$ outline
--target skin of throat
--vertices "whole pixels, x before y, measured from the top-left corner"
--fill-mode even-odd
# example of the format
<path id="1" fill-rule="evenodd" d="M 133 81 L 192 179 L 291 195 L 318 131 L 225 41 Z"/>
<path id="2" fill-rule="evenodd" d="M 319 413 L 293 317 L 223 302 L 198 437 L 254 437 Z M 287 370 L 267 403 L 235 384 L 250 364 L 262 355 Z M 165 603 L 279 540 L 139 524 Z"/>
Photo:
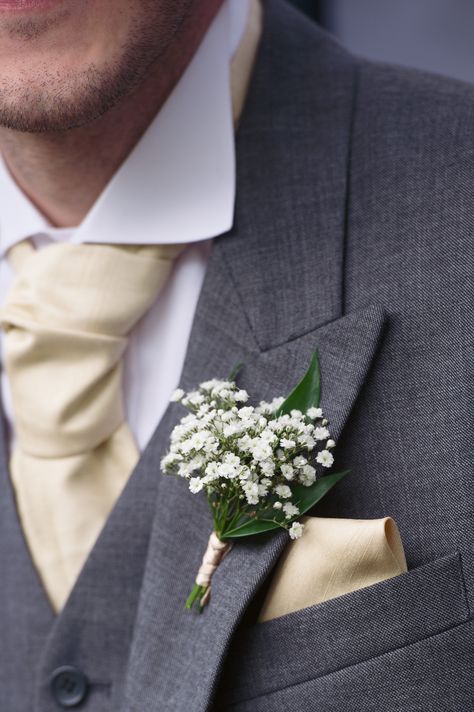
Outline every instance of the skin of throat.
<path id="1" fill-rule="evenodd" d="M 105 22 L 101 33 L 108 40 L 100 43 L 101 53 L 94 63 L 102 68 L 97 74 L 105 85 L 98 97 L 99 82 L 92 84 L 89 94 L 86 80 L 77 89 L 66 68 L 63 83 L 69 93 L 60 86 L 54 95 L 64 94 L 73 97 L 62 115 L 46 90 L 41 94 L 42 81 L 33 70 L 33 63 L 38 61 L 34 51 L 24 54 L 6 77 L 1 67 L 2 53 L 9 50 L 9 43 L 37 42 L 47 47 L 41 55 L 47 60 L 51 45 L 44 41 L 49 27 L 44 28 L 44 17 L 39 17 L 40 37 L 33 35 L 33 39 L 24 39 L 28 28 L 25 17 L 5 18 L 0 6 L 0 152 L 15 181 L 52 225 L 60 227 L 73 227 L 79 224 L 118 168 L 133 148 L 164 103 L 189 63 L 224 0 L 127 0 L 127 10 L 135 5 L 139 11 L 147 4 L 162 5 L 162 18 L 155 18 L 155 42 L 150 42 L 151 51 L 135 49 L 134 58 L 140 58 L 133 74 L 126 56 L 119 55 L 126 43 L 113 36 L 107 37 L 108 28 Z M 64 48 L 64 57 L 53 80 L 61 84 L 61 69 L 68 66 L 68 50 Z M 29 85 L 39 90 L 29 115 Z M 67 31 L 74 36 L 74 18 L 66 13 Z M 61 13 L 51 11 L 61 30 Z M 33 32 L 37 11 L 30 20 L 29 33 Z M 85 62 L 84 77 L 91 77 L 90 68 Z M 31 77 L 24 65 L 31 61 Z M 121 34 L 126 36 L 127 29 L 134 24 L 130 21 Z M 16 34 L 11 30 L 21 21 Z M 88 4 L 89 0 L 74 0 L 75 2 Z M 73 0 L 57 0 L 60 5 Z M 98 0 L 106 4 L 118 0 Z M 37 124 L 27 121 L 34 116 Z M 22 114 L 15 109 L 22 104 Z M 44 113 L 36 111 L 40 104 Z M 141 29 L 136 21 L 135 30 Z"/>

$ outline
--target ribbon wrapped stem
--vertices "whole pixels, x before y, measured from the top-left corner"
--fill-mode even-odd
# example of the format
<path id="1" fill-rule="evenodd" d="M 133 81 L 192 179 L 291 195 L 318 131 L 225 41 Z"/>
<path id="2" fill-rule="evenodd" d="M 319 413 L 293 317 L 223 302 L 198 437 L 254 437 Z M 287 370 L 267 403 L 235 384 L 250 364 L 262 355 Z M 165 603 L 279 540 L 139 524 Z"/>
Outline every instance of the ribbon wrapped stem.
<path id="1" fill-rule="evenodd" d="M 224 542 L 219 539 L 215 531 L 213 531 L 209 538 L 207 547 L 192 590 L 186 602 L 186 608 L 190 610 L 197 601 L 200 613 L 210 600 L 212 578 L 217 568 L 230 550 L 232 545 L 230 542 Z"/>

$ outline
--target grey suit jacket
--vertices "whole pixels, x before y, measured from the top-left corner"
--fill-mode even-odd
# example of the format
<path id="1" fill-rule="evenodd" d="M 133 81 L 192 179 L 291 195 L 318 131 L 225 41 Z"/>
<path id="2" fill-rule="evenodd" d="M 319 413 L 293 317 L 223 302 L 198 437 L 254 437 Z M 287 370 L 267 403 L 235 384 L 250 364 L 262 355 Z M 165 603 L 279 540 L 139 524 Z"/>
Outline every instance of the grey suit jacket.
<path id="1" fill-rule="evenodd" d="M 183 602 L 203 553 L 212 523 L 204 499 L 189 496 L 184 481 L 163 477 L 158 469 L 171 429 L 181 415 L 180 405 L 171 404 L 100 536 L 61 615 L 55 619 L 33 569 L 20 530 L 8 476 L 8 454 L 4 443 L 0 489 L 0 712 L 50 712 L 62 708 L 50 685 L 51 675 L 63 665 L 72 665 L 89 679 L 89 688 L 79 705 L 89 712 L 203 712 L 208 709 L 263 712 L 335 711 L 356 712 L 464 712 L 474 709 L 473 685 L 474 530 L 472 392 L 474 91 L 466 85 L 355 59 L 307 19 L 279 0 L 266 3 L 264 36 L 238 137 L 237 152 L 238 185 L 235 227 L 216 240 L 197 309 L 182 378 L 184 389 L 219 374 L 226 375 L 239 360 L 246 363 L 239 382 L 257 399 L 286 393 L 302 374 L 315 347 L 321 351 L 323 402 L 337 439 L 337 465 L 353 471 L 314 511 L 320 516 L 371 518 L 392 515 L 400 527 L 410 570 L 406 574 L 270 622 L 255 624 L 257 610 L 272 570 L 288 539 L 285 532 L 238 543 L 216 573 L 211 604 L 201 617 L 183 609 Z"/>

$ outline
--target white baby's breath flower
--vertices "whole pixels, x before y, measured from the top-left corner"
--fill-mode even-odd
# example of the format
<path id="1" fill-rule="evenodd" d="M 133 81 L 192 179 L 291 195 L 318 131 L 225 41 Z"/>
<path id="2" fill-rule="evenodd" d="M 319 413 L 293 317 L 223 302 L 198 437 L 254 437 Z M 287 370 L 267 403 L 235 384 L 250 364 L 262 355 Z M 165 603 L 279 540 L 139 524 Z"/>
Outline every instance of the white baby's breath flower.
<path id="1" fill-rule="evenodd" d="M 301 483 L 305 486 L 310 486 L 315 483 L 316 477 L 316 471 L 314 467 L 306 463 L 302 468 L 299 479 Z"/>
<path id="2" fill-rule="evenodd" d="M 224 456 L 224 462 L 236 467 L 240 465 L 240 461 L 241 462 L 239 457 L 233 453 L 227 452 Z"/>
<path id="3" fill-rule="evenodd" d="M 329 449 L 334 448 L 336 443 L 335 442 L 333 439 L 329 439 L 326 444 L 326 449 Z"/>
<path id="4" fill-rule="evenodd" d="M 270 405 L 270 409 L 274 412 L 280 408 L 283 403 L 284 403 L 285 399 L 284 397 L 276 397 L 274 398 L 273 398 L 269 405 Z"/>
<path id="5" fill-rule="evenodd" d="M 245 402 L 247 401 L 249 396 L 248 395 L 247 391 L 243 389 L 239 389 L 234 395 L 234 400 L 237 402 Z"/>
<path id="6" fill-rule="evenodd" d="M 320 408 L 312 407 L 307 410 L 307 414 L 309 418 L 314 419 L 322 418 L 323 414 L 322 409 Z"/>
<path id="7" fill-rule="evenodd" d="M 278 485 L 275 487 L 275 491 L 278 496 L 283 498 L 286 499 L 291 497 L 291 490 L 289 486 L 285 485 Z"/>
<path id="8" fill-rule="evenodd" d="M 217 379 L 212 379 L 201 383 L 199 387 L 203 390 L 206 391 L 210 391 L 217 385 L 218 381 Z"/>
<path id="9" fill-rule="evenodd" d="M 278 439 L 274 432 L 272 432 L 272 430 L 267 427 L 260 434 L 260 438 L 266 442 L 270 444 L 274 444 Z"/>
<path id="10" fill-rule="evenodd" d="M 195 494 L 199 492 L 203 489 L 203 482 L 201 478 L 197 477 L 192 477 L 189 482 L 189 488 L 191 492 L 191 493 Z"/>
<path id="11" fill-rule="evenodd" d="M 189 462 L 189 466 L 191 469 L 191 471 L 199 470 L 203 467 L 205 463 L 205 459 L 202 454 L 198 454 L 193 458 Z"/>
<path id="12" fill-rule="evenodd" d="M 194 406 L 199 406 L 204 403 L 205 399 L 204 395 L 198 392 L 194 392 L 191 394 L 189 394 L 188 399 L 190 404 Z"/>
<path id="13" fill-rule="evenodd" d="M 238 417 L 242 419 L 246 419 L 251 418 L 251 417 L 254 413 L 254 407 L 252 406 L 246 406 L 241 408 L 240 408 L 237 413 Z"/>
<path id="14" fill-rule="evenodd" d="M 179 425 L 176 425 L 172 432 L 171 437 L 171 443 L 174 443 L 178 441 L 186 434 L 187 430 L 186 426 L 181 424 L 177 424 Z"/>
<path id="15" fill-rule="evenodd" d="M 302 535 L 304 530 L 304 526 L 302 523 L 298 522 L 294 522 L 291 526 L 289 530 L 289 534 L 291 538 L 291 539 L 295 540 L 300 538 Z"/>
<path id="16" fill-rule="evenodd" d="M 258 504 L 259 498 L 259 488 L 257 482 L 251 482 L 247 481 L 243 483 L 242 488 L 246 497 L 248 503 L 252 505 Z"/>
<path id="17" fill-rule="evenodd" d="M 224 478 L 231 479 L 237 476 L 238 472 L 238 468 L 234 465 L 227 462 L 223 462 L 218 465 L 219 476 Z"/>
<path id="18" fill-rule="evenodd" d="M 265 415 L 271 415 L 272 412 L 270 404 L 268 402 L 261 400 L 259 404 L 256 409 L 255 409 L 257 413 Z"/>
<path id="19" fill-rule="evenodd" d="M 238 449 L 245 453 L 250 452 L 253 446 L 253 441 L 248 434 L 245 434 L 245 435 L 238 439 L 237 442 Z"/>
<path id="20" fill-rule="evenodd" d="M 303 420 L 302 420 L 292 417 L 289 425 L 292 430 L 296 433 L 299 433 L 304 432 L 306 425 Z"/>
<path id="21" fill-rule="evenodd" d="M 182 442 L 180 446 L 181 451 L 183 455 L 186 455 L 190 453 L 194 448 L 193 442 L 191 438 Z"/>
<path id="22" fill-rule="evenodd" d="M 313 449 L 316 443 L 314 438 L 306 433 L 305 433 L 299 436 L 298 437 L 298 443 L 304 447 L 309 450 Z"/>
<path id="23" fill-rule="evenodd" d="M 172 402 L 180 402 L 185 394 L 184 390 L 180 388 L 176 388 L 171 395 L 170 400 Z"/>
<path id="24" fill-rule="evenodd" d="M 216 454 L 219 449 L 219 443 L 217 439 L 213 437 L 207 440 L 204 445 L 204 451 L 207 455 Z"/>
<path id="25" fill-rule="evenodd" d="M 298 468 L 300 468 L 307 464 L 307 459 L 300 455 L 296 456 L 293 460 L 293 465 Z"/>
<path id="26" fill-rule="evenodd" d="M 280 446 L 285 449 L 289 449 L 293 448 L 297 445 L 296 444 L 295 440 L 284 438 L 283 437 L 280 441 Z"/>
<path id="27" fill-rule="evenodd" d="M 321 441 L 325 440 L 330 437 L 328 436 L 330 435 L 329 431 L 327 427 L 316 427 L 314 431 L 314 437 L 317 441 Z"/>
<path id="28" fill-rule="evenodd" d="M 283 506 L 283 510 L 285 514 L 287 519 L 291 519 L 299 514 L 299 510 L 297 506 L 296 506 L 291 503 L 285 503 Z"/>
<path id="29" fill-rule="evenodd" d="M 273 508 L 277 510 L 281 510 L 283 507 L 283 506 L 282 502 L 278 501 L 277 501 L 273 504 Z"/>
<path id="30" fill-rule="evenodd" d="M 235 423 L 229 423 L 224 427 L 222 432 L 225 437 L 232 437 L 235 435 L 239 434 L 241 431 L 241 425 L 237 423 L 233 422 Z"/>
<path id="31" fill-rule="evenodd" d="M 178 460 L 178 455 L 174 453 L 169 452 L 162 458 L 160 463 L 162 471 L 163 470 L 173 467 L 177 462 Z"/>
<path id="32" fill-rule="evenodd" d="M 292 465 L 290 464 L 282 464 L 280 469 L 283 476 L 288 480 L 292 480 L 294 477 L 294 469 Z"/>
<path id="33" fill-rule="evenodd" d="M 256 461 L 262 461 L 267 459 L 272 456 L 272 449 L 270 445 L 266 442 L 258 438 L 253 444 L 251 452 L 253 456 Z"/>
<path id="34" fill-rule="evenodd" d="M 232 388 L 233 384 L 228 381 L 217 380 L 216 378 L 210 392 L 213 398 L 225 399 L 229 393 Z M 203 387 L 201 383 L 201 388 Z"/>
<path id="35" fill-rule="evenodd" d="M 223 422 L 227 422 L 234 421 L 236 420 L 235 415 L 232 411 L 233 410 L 229 410 L 227 411 L 223 411 L 220 413 L 220 417 Z"/>
<path id="36" fill-rule="evenodd" d="M 219 477 L 218 463 L 214 462 L 207 463 L 205 470 L 205 476 L 203 479 L 208 483 L 212 482 L 218 479 Z"/>
<path id="37" fill-rule="evenodd" d="M 207 430 L 203 430 L 193 433 L 190 438 L 189 441 L 191 448 L 198 451 L 202 449 L 205 445 L 208 440 L 212 438 L 212 434 Z"/>
<path id="38" fill-rule="evenodd" d="M 281 431 L 281 427 L 277 420 L 270 420 L 268 424 L 268 428 L 272 431 L 275 432 L 279 432 Z"/>
<path id="39" fill-rule="evenodd" d="M 246 466 L 242 466 L 239 471 L 238 476 L 240 480 L 247 480 L 249 477 L 251 473 L 250 468 Z"/>
<path id="40" fill-rule="evenodd" d="M 178 471 L 178 475 L 186 478 L 190 476 L 193 472 L 194 468 L 191 463 L 187 462 L 182 462 L 179 464 Z"/>
<path id="41" fill-rule="evenodd" d="M 291 417 L 296 419 L 300 419 L 303 417 L 303 413 L 298 409 L 292 409 L 290 412 Z"/>
<path id="42" fill-rule="evenodd" d="M 316 461 L 324 467 L 328 468 L 332 466 L 334 459 L 332 453 L 327 450 L 323 450 L 316 456 Z"/>
<path id="43" fill-rule="evenodd" d="M 262 474 L 271 476 L 274 474 L 275 468 L 275 464 L 272 459 L 268 459 L 260 462 L 260 467 Z"/>

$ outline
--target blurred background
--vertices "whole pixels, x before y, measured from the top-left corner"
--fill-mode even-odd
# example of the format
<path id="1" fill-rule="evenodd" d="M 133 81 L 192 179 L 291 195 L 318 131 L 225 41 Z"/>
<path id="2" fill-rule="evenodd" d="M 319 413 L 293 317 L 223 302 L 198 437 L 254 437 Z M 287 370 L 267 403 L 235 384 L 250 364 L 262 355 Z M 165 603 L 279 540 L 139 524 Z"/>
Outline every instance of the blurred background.
<path id="1" fill-rule="evenodd" d="M 369 58 L 411 66 L 474 82 L 474 0 L 292 0 L 295 4 L 334 34 L 351 51 Z"/>

